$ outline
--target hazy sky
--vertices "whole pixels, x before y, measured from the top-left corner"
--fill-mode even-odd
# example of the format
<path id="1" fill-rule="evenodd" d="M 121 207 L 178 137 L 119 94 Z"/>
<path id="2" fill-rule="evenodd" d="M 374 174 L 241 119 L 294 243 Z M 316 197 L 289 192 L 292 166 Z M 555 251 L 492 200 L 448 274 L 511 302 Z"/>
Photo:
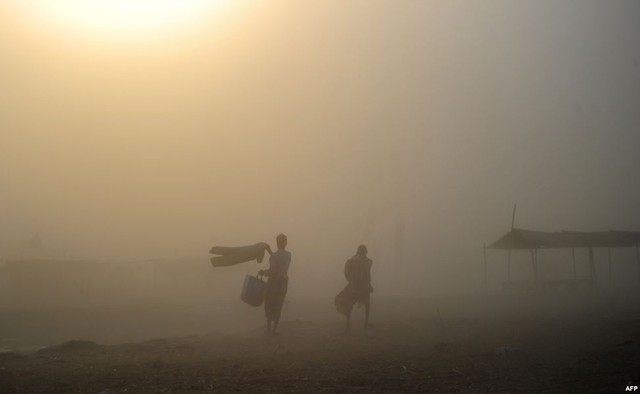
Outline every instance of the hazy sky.
<path id="1" fill-rule="evenodd" d="M 108 35 L 62 26 L 6 0 L 0 4 L 0 242 L 0 257 L 14 257 L 32 235 L 38 232 L 53 254 L 104 259 L 204 256 L 213 244 L 248 244 L 287 233 L 298 263 L 340 265 L 365 238 L 367 218 L 375 218 L 375 229 L 366 241 L 380 264 L 393 258 L 393 234 L 398 220 L 405 226 L 405 259 L 414 264 L 478 264 L 482 243 L 493 241 L 509 228 L 512 204 L 518 203 L 517 226 L 542 230 L 602 230 L 610 228 L 640 230 L 640 154 L 640 3 L 636 1 L 371 1 L 246 1 L 243 6 L 204 16 L 190 28 L 143 36 Z"/>

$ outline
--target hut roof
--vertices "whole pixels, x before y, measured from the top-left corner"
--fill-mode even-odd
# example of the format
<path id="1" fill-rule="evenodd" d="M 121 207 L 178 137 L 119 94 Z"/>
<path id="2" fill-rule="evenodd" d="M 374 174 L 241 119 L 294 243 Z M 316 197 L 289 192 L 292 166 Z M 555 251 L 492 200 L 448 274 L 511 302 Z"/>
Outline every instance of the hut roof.
<path id="1" fill-rule="evenodd" d="M 488 249 L 501 249 L 505 250 L 514 249 L 566 248 L 610 247 L 629 247 L 634 245 L 640 243 L 640 232 L 620 231 L 615 230 L 599 232 L 580 232 L 574 231 L 544 232 L 514 228 L 509 232 L 490 245 Z"/>

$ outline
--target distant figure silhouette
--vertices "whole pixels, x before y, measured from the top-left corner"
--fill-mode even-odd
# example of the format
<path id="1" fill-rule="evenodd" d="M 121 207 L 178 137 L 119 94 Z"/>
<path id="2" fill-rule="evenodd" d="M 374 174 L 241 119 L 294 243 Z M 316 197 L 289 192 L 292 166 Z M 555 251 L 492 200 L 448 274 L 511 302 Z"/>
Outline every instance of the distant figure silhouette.
<path id="1" fill-rule="evenodd" d="M 371 282 L 371 274 L 372 260 L 367 257 L 368 252 L 365 245 L 359 245 L 357 251 L 358 252 L 345 263 L 344 272 L 346 278 L 348 282 L 347 286 L 335 297 L 335 302 L 337 310 L 346 316 L 346 330 L 350 331 L 350 320 L 353 307 L 356 303 L 365 306 L 365 318 L 364 325 L 365 329 L 369 325 L 370 303 L 370 294 L 374 291 Z"/>
<path id="2" fill-rule="evenodd" d="M 268 277 L 267 285 L 264 304 L 267 323 L 267 334 L 274 335 L 277 333 L 277 328 L 280 320 L 282 307 L 288 288 L 288 270 L 291 260 L 291 253 L 285 250 L 287 243 L 287 236 L 283 234 L 279 234 L 276 239 L 278 250 L 270 256 L 269 263 L 269 269 L 258 272 Z"/>

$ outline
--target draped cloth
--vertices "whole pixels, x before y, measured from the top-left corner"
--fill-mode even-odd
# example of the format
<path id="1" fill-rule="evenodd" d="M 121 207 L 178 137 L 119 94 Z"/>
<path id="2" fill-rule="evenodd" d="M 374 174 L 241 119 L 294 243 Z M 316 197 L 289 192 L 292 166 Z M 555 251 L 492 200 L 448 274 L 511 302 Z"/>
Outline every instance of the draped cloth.
<path id="1" fill-rule="evenodd" d="M 259 263 L 263 261 L 267 244 L 261 242 L 253 245 L 237 247 L 233 247 L 215 246 L 210 249 L 210 253 L 219 256 L 213 256 L 210 260 L 213 267 L 217 267 L 230 266 L 255 260 Z"/>
<path id="2" fill-rule="evenodd" d="M 270 277 L 267 283 L 264 304 L 265 302 L 265 314 L 267 318 L 271 320 L 280 319 L 283 304 L 288 288 L 288 277 Z"/>
<path id="3" fill-rule="evenodd" d="M 265 314 L 268 320 L 276 320 L 280 319 L 283 304 L 288 288 L 288 271 L 291 261 L 291 253 L 283 249 L 279 249 L 269 257 L 269 269 L 265 271 L 268 276 L 267 287 L 265 297 Z"/>

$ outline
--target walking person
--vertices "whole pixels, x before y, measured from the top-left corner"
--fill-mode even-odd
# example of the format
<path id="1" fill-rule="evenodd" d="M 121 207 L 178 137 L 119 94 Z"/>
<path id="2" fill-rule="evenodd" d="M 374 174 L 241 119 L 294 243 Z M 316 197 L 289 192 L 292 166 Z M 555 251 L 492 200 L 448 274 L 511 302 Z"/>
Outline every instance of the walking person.
<path id="1" fill-rule="evenodd" d="M 365 309 L 365 315 L 364 326 L 366 329 L 369 325 L 370 305 L 370 294 L 374 291 L 371 282 L 371 274 L 372 260 L 367 257 L 368 252 L 365 245 L 359 245 L 357 249 L 357 253 L 345 263 L 344 273 L 348 283 L 344 289 L 336 296 L 335 303 L 338 311 L 346 316 L 346 330 L 350 331 L 350 325 L 351 313 L 355 304 L 364 305 Z"/>
<path id="2" fill-rule="evenodd" d="M 267 327 L 266 332 L 270 335 L 277 335 L 277 330 L 281 315 L 281 311 L 288 287 L 288 271 L 291 260 L 291 253 L 285 249 L 287 245 L 287 235 L 280 234 L 276 237 L 276 241 L 278 250 L 271 255 L 269 261 L 269 268 L 258 273 L 268 277 L 264 303 L 267 322 Z"/>

